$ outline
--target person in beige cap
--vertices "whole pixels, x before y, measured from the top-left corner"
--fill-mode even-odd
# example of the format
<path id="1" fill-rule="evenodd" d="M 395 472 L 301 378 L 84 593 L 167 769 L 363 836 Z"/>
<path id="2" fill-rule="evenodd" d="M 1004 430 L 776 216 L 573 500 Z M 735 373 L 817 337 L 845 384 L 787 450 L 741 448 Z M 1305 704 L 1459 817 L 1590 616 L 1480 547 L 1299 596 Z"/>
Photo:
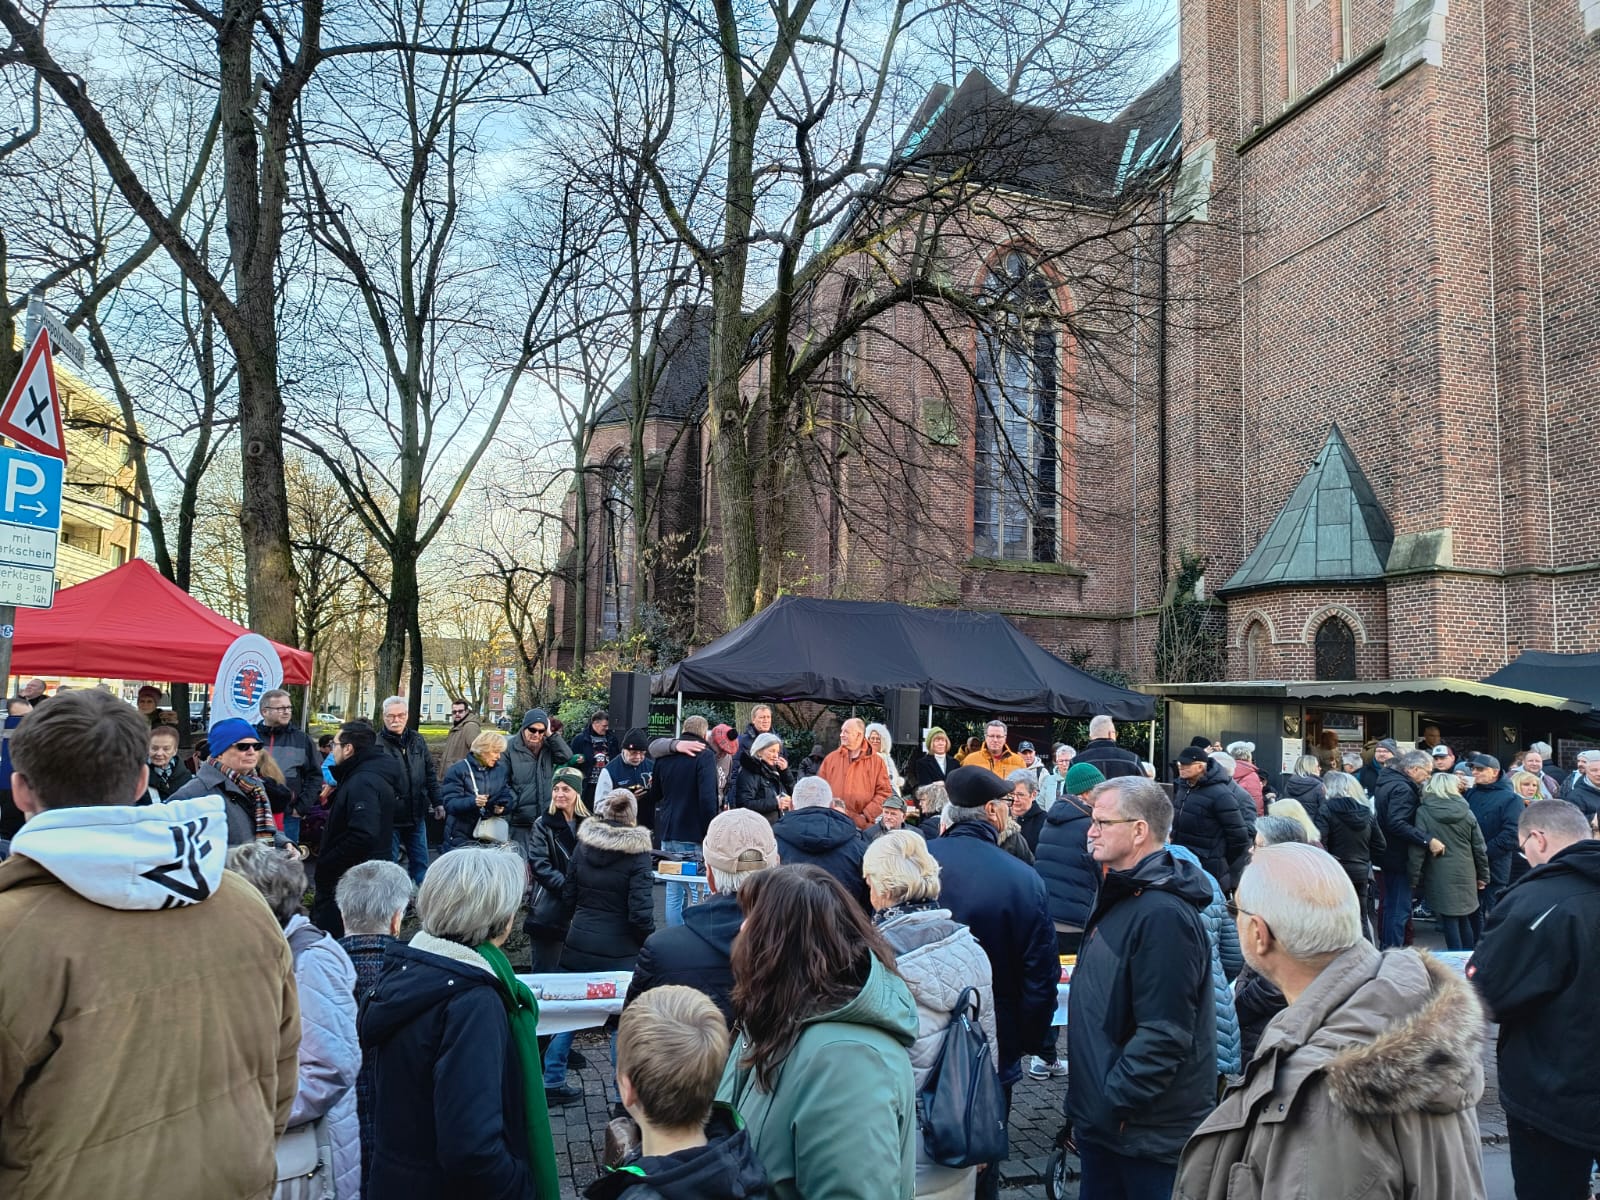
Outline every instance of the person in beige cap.
<path id="1" fill-rule="evenodd" d="M 731 947 L 744 919 L 735 893 L 756 874 L 779 864 L 778 850 L 771 824 L 761 815 L 745 808 L 720 813 L 710 822 L 702 847 L 711 893 L 707 899 L 684 910 L 684 924 L 660 929 L 648 938 L 639 953 L 624 1007 L 649 989 L 668 984 L 685 984 L 707 994 L 733 1026 Z"/>

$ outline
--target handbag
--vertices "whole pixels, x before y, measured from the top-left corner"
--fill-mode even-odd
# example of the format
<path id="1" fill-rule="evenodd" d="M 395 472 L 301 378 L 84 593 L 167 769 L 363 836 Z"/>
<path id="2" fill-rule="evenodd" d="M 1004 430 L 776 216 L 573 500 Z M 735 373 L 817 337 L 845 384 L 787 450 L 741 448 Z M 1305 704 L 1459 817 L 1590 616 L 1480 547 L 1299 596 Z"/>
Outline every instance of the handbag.
<path id="1" fill-rule="evenodd" d="M 336 1200 L 333 1176 L 331 1138 L 325 1117 L 287 1130 L 276 1142 L 276 1181 L 273 1200 Z"/>
<path id="2" fill-rule="evenodd" d="M 935 1163 L 951 1167 L 970 1167 L 1004 1160 L 1009 1152 L 1004 1095 L 985 1034 L 979 1024 L 980 1002 L 976 989 L 968 987 L 960 993 L 937 1056 L 917 1096 L 917 1115 L 927 1156 Z"/>
<path id="3" fill-rule="evenodd" d="M 510 841 L 509 823 L 504 816 L 480 816 L 473 830 L 472 837 L 474 841 L 496 844 L 504 844 Z M 478 788 L 478 782 L 471 768 L 470 756 L 466 761 L 468 763 L 467 770 L 476 792 Z"/>

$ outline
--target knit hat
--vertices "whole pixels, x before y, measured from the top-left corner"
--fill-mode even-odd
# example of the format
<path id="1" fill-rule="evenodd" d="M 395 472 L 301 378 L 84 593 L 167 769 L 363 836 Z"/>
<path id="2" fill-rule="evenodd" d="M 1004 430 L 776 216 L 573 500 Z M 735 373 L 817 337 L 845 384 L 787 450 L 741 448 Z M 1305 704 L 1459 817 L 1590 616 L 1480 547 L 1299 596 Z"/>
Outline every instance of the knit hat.
<path id="1" fill-rule="evenodd" d="M 1191 740 L 1190 746 L 1198 748 L 1204 751 L 1208 749 L 1211 743 L 1210 739 L 1203 735 L 1198 735 Z"/>
<path id="2" fill-rule="evenodd" d="M 932 744 L 936 737 L 944 737 L 948 744 L 949 740 L 948 735 L 945 730 L 940 727 L 933 727 L 928 730 L 924 740 L 924 748 L 928 753 L 932 753 Z"/>
<path id="3" fill-rule="evenodd" d="M 702 845 L 702 855 L 707 867 L 726 873 L 742 873 L 778 866 L 779 856 L 771 822 L 751 809 L 733 809 L 715 816 L 708 826 Z"/>
<path id="4" fill-rule="evenodd" d="M 782 746 L 781 738 L 770 731 L 757 736 L 751 746 L 750 752 L 752 757 L 759 756 L 764 749 L 773 745 Z"/>
<path id="5" fill-rule="evenodd" d="M 595 815 L 602 820 L 625 826 L 634 826 L 637 821 L 637 804 L 632 792 L 621 789 L 617 789 L 603 797 L 597 797 L 595 807 Z"/>
<path id="6" fill-rule="evenodd" d="M 526 730 L 535 724 L 540 724 L 545 726 L 547 730 L 551 727 L 547 711 L 536 708 L 527 710 L 523 716 L 520 730 Z"/>
<path id="7" fill-rule="evenodd" d="M 966 808 L 980 807 L 993 801 L 1010 798 L 1011 785 L 987 769 L 977 766 L 961 766 L 950 772 L 944 782 L 950 802 L 957 807 Z"/>
<path id="8" fill-rule="evenodd" d="M 1378 741 L 1375 748 L 1382 748 L 1387 750 L 1394 755 L 1398 755 L 1400 750 L 1395 739 L 1390 738 L 1386 738 Z"/>
<path id="9" fill-rule="evenodd" d="M 581 795 L 584 785 L 584 779 L 582 771 L 574 767 L 564 766 L 554 771 L 552 779 L 552 787 L 557 783 L 564 783 L 574 791 Z"/>
<path id="10" fill-rule="evenodd" d="M 241 718 L 228 718 L 213 724 L 209 729 L 207 741 L 214 754 L 219 754 L 227 750 L 236 743 L 243 741 L 259 742 L 260 738 L 255 728 L 247 721 Z"/>
<path id="11" fill-rule="evenodd" d="M 623 739 L 622 746 L 623 750 L 638 750 L 649 751 L 649 739 L 647 731 L 642 728 L 635 727 L 627 731 Z"/>
<path id="12" fill-rule="evenodd" d="M 1068 769 L 1064 781 L 1065 791 L 1071 795 L 1081 795 L 1090 791 L 1096 786 L 1105 781 L 1105 777 L 1101 771 L 1091 763 L 1077 762 Z"/>
<path id="13" fill-rule="evenodd" d="M 732 727 L 725 723 L 721 723 L 712 728 L 708 739 L 712 747 L 720 753 L 727 754 L 735 754 L 738 749 L 738 739 L 733 733 Z"/>

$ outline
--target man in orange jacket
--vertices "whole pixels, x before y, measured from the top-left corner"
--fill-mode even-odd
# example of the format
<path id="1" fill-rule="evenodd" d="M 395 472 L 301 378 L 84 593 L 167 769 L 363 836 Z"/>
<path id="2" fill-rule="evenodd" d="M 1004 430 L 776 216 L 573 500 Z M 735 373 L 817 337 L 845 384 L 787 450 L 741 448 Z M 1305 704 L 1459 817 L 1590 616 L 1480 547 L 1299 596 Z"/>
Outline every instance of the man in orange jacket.
<path id="1" fill-rule="evenodd" d="M 1013 771 L 1027 768 L 1027 764 L 1021 755 L 1011 750 L 1007 744 L 1008 729 L 1002 721 L 996 719 L 990 721 L 986 727 L 983 747 L 963 760 L 963 765 L 984 767 L 1004 780 Z"/>
<path id="2" fill-rule="evenodd" d="M 892 794 L 892 785 L 883 759 L 865 744 L 865 724 L 857 717 L 844 721 L 840 730 L 841 745 L 823 759 L 817 775 L 828 783 L 835 798 L 841 802 L 859 830 L 864 829 L 879 818 L 884 800 Z"/>

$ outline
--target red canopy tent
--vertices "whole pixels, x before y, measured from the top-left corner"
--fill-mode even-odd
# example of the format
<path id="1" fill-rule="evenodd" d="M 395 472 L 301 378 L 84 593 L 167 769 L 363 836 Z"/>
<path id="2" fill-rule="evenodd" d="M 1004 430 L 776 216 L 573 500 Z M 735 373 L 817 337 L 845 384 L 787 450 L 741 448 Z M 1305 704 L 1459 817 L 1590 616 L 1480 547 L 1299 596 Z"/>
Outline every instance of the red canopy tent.
<path id="1" fill-rule="evenodd" d="M 222 657 L 234 639 L 251 631 L 211 610 L 159 574 L 148 562 L 136 559 L 101 576 L 57 592 L 52 610 L 17 609 L 11 672 L 17 675 L 70 675 L 214 684 Z M 285 683 L 303 684 L 311 682 L 312 654 L 273 642 L 283 665 Z"/>

